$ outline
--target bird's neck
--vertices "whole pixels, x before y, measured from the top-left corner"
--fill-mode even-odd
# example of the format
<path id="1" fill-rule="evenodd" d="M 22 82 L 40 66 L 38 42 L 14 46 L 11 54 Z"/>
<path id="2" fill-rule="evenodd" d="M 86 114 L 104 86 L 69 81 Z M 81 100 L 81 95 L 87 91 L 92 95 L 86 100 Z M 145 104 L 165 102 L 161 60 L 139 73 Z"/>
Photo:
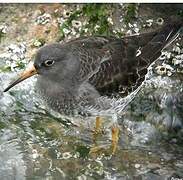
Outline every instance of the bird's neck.
<path id="1" fill-rule="evenodd" d="M 76 100 L 78 88 L 75 84 L 76 83 L 65 83 L 65 80 L 64 83 L 60 82 L 60 83 L 56 81 L 52 81 L 43 77 L 39 77 L 37 80 L 37 87 L 36 85 L 39 94 L 40 94 L 47 103 L 49 105 L 53 107 L 54 105 L 59 104 L 60 107 L 63 108 L 65 107 L 62 107 L 62 102 L 64 106 L 71 106 L 71 104 L 76 104 Z M 67 85 L 68 84 L 70 85 Z"/>
<path id="2" fill-rule="evenodd" d="M 56 76 L 54 80 L 44 77 L 40 76 L 40 78 L 39 76 L 37 80 L 37 84 L 39 88 L 39 89 L 48 91 L 52 91 L 56 93 L 63 92 L 61 93 L 71 92 L 69 93 L 76 92 L 76 90 L 77 90 L 79 86 L 76 79 L 71 79 L 69 78 L 65 79 L 57 78 Z"/>

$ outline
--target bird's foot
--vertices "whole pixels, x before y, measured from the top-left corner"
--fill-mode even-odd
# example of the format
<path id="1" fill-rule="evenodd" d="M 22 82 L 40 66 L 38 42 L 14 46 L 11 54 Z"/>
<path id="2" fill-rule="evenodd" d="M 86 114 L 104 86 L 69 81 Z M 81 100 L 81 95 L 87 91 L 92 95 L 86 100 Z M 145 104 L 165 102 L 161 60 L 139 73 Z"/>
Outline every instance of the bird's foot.
<path id="1" fill-rule="evenodd" d="M 104 144 L 102 145 L 98 145 L 97 140 L 99 138 L 102 136 L 99 137 L 99 135 L 105 134 L 104 133 L 104 129 L 102 125 L 103 123 L 103 119 L 100 117 L 96 117 L 96 121 L 94 130 L 92 131 L 93 133 L 93 137 L 94 145 L 90 150 L 90 154 L 100 154 L 102 152 L 106 152 L 108 155 L 108 153 L 114 155 L 116 152 L 118 146 L 119 136 L 119 132 L 120 130 L 118 124 L 116 124 L 116 123 L 112 125 L 111 130 L 111 141 L 110 146 L 110 148 L 108 143 L 108 145 Z"/>
<path id="2" fill-rule="evenodd" d="M 101 146 L 103 145 L 98 146 L 94 145 L 96 146 L 91 147 L 89 153 L 89 154 L 94 155 L 98 155 L 105 152 L 106 150 L 106 146 Z"/>

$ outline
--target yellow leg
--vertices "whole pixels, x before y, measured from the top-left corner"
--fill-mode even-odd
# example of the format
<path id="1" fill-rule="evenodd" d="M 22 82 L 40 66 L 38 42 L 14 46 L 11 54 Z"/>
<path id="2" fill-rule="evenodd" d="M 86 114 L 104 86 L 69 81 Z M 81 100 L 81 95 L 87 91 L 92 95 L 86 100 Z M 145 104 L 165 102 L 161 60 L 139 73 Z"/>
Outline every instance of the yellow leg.
<path id="1" fill-rule="evenodd" d="M 103 129 L 102 131 L 102 125 L 103 119 L 99 116 L 97 116 L 95 122 L 95 126 L 93 132 L 94 136 L 98 135 L 98 134 L 102 133 Z"/>
<path id="2" fill-rule="evenodd" d="M 90 154 L 94 154 L 92 153 L 96 154 L 102 150 L 105 148 L 99 145 L 98 147 L 96 140 L 97 142 L 97 138 L 99 134 L 100 136 L 103 132 L 102 123 L 103 123 L 103 119 L 99 116 L 97 116 L 95 122 L 95 124 L 93 132 L 93 139 L 94 145 L 90 150 Z"/>
<path id="3" fill-rule="evenodd" d="M 101 135 L 103 131 L 102 129 L 102 125 L 103 119 L 99 116 L 96 117 L 95 126 L 93 132 L 93 140 L 95 144 L 96 142 L 96 138 L 97 140 L 98 135 Z"/>
<path id="4" fill-rule="evenodd" d="M 112 142 L 111 146 L 112 150 L 112 154 L 114 154 L 116 151 L 118 145 L 119 137 L 119 127 L 117 126 L 113 126 L 112 129 Z"/>
<path id="5" fill-rule="evenodd" d="M 102 123 L 103 121 L 101 117 L 99 116 L 96 117 L 95 128 L 95 132 L 97 133 L 101 132 L 102 128 Z"/>

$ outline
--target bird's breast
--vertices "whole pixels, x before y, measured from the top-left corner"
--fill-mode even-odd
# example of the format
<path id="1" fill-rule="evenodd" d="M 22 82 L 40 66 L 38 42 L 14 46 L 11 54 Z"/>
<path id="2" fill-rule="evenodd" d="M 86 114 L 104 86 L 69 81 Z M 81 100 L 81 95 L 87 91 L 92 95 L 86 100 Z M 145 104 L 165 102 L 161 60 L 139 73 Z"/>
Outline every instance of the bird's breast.
<path id="1" fill-rule="evenodd" d="M 61 86 L 63 85 L 50 81 L 50 80 L 39 77 L 37 80 L 36 87 L 36 91 L 46 103 L 50 108 L 60 113 L 65 114 L 69 114 L 74 113 L 72 112 L 76 110 L 75 109 L 77 105 L 77 101 L 74 95 L 73 96 L 73 92 L 70 92 L 70 89 L 66 89 Z"/>

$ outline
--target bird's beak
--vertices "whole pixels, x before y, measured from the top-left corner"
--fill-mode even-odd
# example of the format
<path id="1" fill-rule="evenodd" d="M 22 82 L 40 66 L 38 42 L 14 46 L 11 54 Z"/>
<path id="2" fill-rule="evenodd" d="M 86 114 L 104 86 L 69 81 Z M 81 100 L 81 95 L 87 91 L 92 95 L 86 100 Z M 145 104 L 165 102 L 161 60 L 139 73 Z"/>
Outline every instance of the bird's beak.
<path id="1" fill-rule="evenodd" d="M 32 64 L 34 63 L 30 63 L 26 69 L 26 70 L 21 73 L 18 78 L 9 85 L 4 91 L 5 92 L 12 88 L 13 87 L 17 84 L 30 77 L 36 74 L 38 74 L 36 69 L 34 65 Z"/>

